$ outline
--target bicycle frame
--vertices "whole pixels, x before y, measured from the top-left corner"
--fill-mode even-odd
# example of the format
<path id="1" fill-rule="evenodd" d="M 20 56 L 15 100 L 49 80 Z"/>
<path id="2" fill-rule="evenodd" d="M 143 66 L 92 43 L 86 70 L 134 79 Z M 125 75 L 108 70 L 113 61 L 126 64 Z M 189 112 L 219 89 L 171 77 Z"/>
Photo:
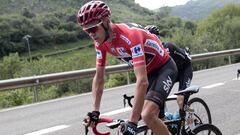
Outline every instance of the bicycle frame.
<path id="1" fill-rule="evenodd" d="M 187 118 L 186 120 L 186 112 L 190 111 L 189 110 L 188 102 L 190 95 L 191 95 L 198 92 L 199 91 L 199 87 L 197 86 L 192 86 L 184 90 L 173 94 L 178 95 L 184 95 L 184 105 L 183 110 L 180 110 L 179 108 L 180 117 L 179 119 L 173 120 L 165 120 L 164 123 L 168 126 L 172 126 L 170 125 L 176 124 L 177 126 L 177 133 L 175 134 L 179 135 L 181 131 L 183 135 L 185 132 L 186 134 L 192 131 L 193 129 L 194 128 L 187 129 L 187 132 L 185 128 L 185 122 L 189 119 Z M 101 123 L 110 123 L 105 125 L 111 129 L 117 128 L 123 120 L 115 120 L 111 118 L 100 118 L 97 125 L 94 128 L 93 126 L 93 130 L 94 134 L 99 135 L 110 135 L 110 132 L 100 133 L 97 129 L 98 124 Z M 138 126 L 138 133 L 143 132 L 149 129 L 148 128 L 146 125 L 140 125 L 142 126 Z M 128 103 L 131 107 L 131 100 L 133 97 L 128 98 L 125 94 L 124 96 L 128 101 Z M 176 100 L 176 96 L 171 96 L 173 97 L 169 97 L 167 101 L 172 100 Z M 124 103 L 125 105 L 125 100 Z M 191 115 L 190 117 L 192 117 Z"/>

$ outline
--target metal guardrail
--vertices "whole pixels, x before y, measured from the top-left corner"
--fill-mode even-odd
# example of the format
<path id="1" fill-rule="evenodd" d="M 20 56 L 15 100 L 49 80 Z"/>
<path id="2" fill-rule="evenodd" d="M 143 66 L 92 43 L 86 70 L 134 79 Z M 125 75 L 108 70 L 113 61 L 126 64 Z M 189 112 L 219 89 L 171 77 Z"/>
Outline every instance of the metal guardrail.
<path id="1" fill-rule="evenodd" d="M 199 54 L 191 55 L 193 61 L 198 61 L 207 59 L 216 57 L 227 56 L 236 55 L 240 54 L 240 48 L 238 49 L 224 50 L 222 51 L 212 52 Z"/>
<path id="2" fill-rule="evenodd" d="M 57 73 L 48 74 L 44 75 L 35 76 L 20 78 L 5 80 L 1 80 L 0 83 L 0 91 L 11 89 L 15 89 L 19 88 L 36 86 L 45 84 L 49 84 L 58 82 L 76 79 L 92 76 L 95 74 L 95 68 L 89 68 L 91 69 L 87 69 L 72 71 Z M 193 61 L 198 61 L 216 57 L 225 56 L 237 55 L 240 54 L 240 49 L 233 49 L 231 50 L 227 50 L 215 52 L 212 52 L 200 54 L 191 55 Z M 106 69 L 106 73 L 109 73 L 124 72 L 132 70 L 127 64 L 123 64 L 121 65 L 107 66 Z"/>

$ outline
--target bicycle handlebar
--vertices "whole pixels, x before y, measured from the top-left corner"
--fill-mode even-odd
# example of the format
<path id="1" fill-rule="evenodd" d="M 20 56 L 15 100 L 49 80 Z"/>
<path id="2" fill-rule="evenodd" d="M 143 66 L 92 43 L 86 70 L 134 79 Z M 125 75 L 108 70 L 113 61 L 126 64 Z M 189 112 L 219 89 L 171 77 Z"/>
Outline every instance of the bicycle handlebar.
<path id="1" fill-rule="evenodd" d="M 96 135 L 110 135 L 110 132 L 101 133 L 101 132 L 97 130 L 97 127 L 99 123 L 109 123 L 113 122 L 113 119 L 111 118 L 99 118 L 98 122 L 96 126 L 92 128 L 93 133 Z"/>

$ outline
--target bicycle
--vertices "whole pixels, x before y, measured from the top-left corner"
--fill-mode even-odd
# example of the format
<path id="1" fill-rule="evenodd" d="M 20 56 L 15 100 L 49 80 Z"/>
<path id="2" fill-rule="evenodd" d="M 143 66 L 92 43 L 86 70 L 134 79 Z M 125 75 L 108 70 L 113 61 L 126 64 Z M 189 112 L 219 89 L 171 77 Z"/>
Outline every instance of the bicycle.
<path id="1" fill-rule="evenodd" d="M 165 102 L 163 111 L 164 109 L 163 115 L 167 113 L 168 113 L 167 110 L 166 102 L 171 101 L 176 101 L 177 99 L 177 95 L 184 95 L 185 99 L 184 104 L 184 106 L 190 108 L 190 109 L 194 109 L 194 113 L 193 114 L 196 119 L 195 120 L 195 124 L 204 124 L 202 123 L 208 124 L 212 124 L 212 120 L 210 110 L 208 106 L 204 100 L 198 97 L 196 97 L 189 99 L 190 97 L 193 93 L 184 93 L 178 92 L 174 94 L 176 95 L 172 95 L 168 96 Z M 126 104 L 126 99 L 129 106 L 132 107 L 132 105 L 131 100 L 135 97 L 133 96 L 127 96 L 125 93 L 123 96 L 124 108 Z M 190 87 L 186 89 L 186 91 L 191 90 L 195 91 L 193 92 L 197 94 L 200 88 L 201 87 L 196 86 L 190 86 Z M 172 124 L 172 126 L 168 126 L 169 131 L 172 133 L 172 134 L 177 132 L 176 125 L 177 124 Z M 168 119 L 161 115 L 160 114 L 160 118 L 163 119 Z M 181 110 L 179 110 L 179 113 L 181 113 Z"/>
<path id="2" fill-rule="evenodd" d="M 206 131 L 208 135 L 213 133 L 216 135 L 222 135 L 219 129 L 215 126 L 211 124 L 204 124 L 198 115 L 194 113 L 194 109 L 190 108 L 189 103 L 189 99 L 190 95 L 191 95 L 198 92 L 200 88 L 196 86 L 192 86 L 182 91 L 174 93 L 174 95 L 184 95 L 184 106 L 182 110 L 179 110 L 180 117 L 178 119 L 170 120 L 165 120 L 164 122 L 167 126 L 171 134 L 176 135 L 195 135 L 203 131 Z M 117 128 L 123 120 L 119 119 L 120 120 L 114 120 L 110 118 L 100 118 L 98 123 L 100 123 L 107 122 L 106 126 L 110 128 L 111 129 Z M 144 135 L 146 135 L 150 132 L 151 135 L 153 135 L 152 131 L 150 131 L 146 125 L 142 125 L 138 126 L 138 133 L 144 133 Z M 109 135 L 110 133 L 111 132 L 101 133 L 97 130 L 97 125 L 93 128 L 93 132 L 97 135 Z M 131 101 L 132 97 L 128 99 L 128 103 L 131 107 L 132 106 Z M 168 100 L 176 100 L 176 97 L 169 97 Z M 87 127 L 86 130 L 87 132 Z"/>

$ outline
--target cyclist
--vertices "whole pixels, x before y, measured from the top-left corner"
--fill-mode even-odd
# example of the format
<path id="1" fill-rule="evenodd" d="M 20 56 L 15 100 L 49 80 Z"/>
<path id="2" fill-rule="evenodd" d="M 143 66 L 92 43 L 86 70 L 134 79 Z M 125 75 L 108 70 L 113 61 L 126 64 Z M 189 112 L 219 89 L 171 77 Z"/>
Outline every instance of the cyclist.
<path id="1" fill-rule="evenodd" d="M 131 114 L 129 120 L 126 122 L 121 123 L 120 130 L 124 135 L 135 135 L 137 131 L 137 125 L 140 115 L 149 128 L 157 135 L 168 135 L 169 132 L 166 126 L 158 117 L 160 108 L 170 92 L 177 76 L 177 67 L 167 52 L 163 47 L 161 42 L 156 35 L 152 34 L 134 23 L 112 23 L 110 19 L 110 8 L 103 1 L 90 1 L 82 6 L 78 12 L 77 17 L 78 23 L 89 36 L 93 39 L 96 52 L 96 73 L 94 77 L 92 85 L 93 105 L 93 111 L 87 114 L 87 119 L 85 119 L 85 126 L 94 126 L 99 118 L 100 112 L 99 113 L 101 99 L 103 92 L 105 67 L 106 61 L 106 54 L 107 52 L 128 63 L 133 67 L 136 78 L 136 87 L 134 93 L 134 102 Z"/>
<path id="2" fill-rule="evenodd" d="M 177 81 L 179 82 L 179 86 L 178 90 L 180 91 L 185 89 L 190 86 L 193 75 L 191 60 L 188 49 L 183 49 L 176 46 L 175 44 L 171 43 L 163 43 L 164 48 L 167 49 L 168 52 L 175 62 L 177 66 L 178 70 L 178 76 Z M 149 32 L 154 34 L 160 37 L 159 29 L 154 25 L 149 25 L 144 28 L 149 31 Z M 181 109 L 182 109 L 184 98 L 184 96 L 179 96 L 181 95 L 177 96 L 177 102 L 180 108 Z"/>

